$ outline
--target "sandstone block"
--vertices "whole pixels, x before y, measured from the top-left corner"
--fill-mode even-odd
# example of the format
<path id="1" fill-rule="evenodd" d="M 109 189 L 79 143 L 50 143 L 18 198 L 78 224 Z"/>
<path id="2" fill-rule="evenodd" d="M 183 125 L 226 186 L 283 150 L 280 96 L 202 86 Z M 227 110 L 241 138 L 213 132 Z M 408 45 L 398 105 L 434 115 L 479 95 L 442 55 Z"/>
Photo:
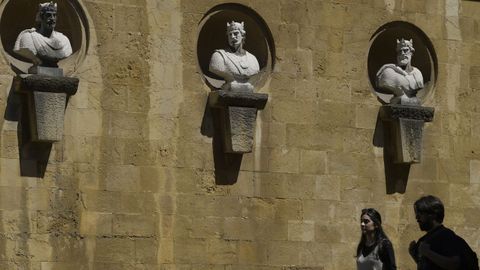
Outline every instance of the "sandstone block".
<path id="1" fill-rule="evenodd" d="M 250 218 L 261 217 L 265 219 L 274 219 L 276 210 L 275 200 L 273 199 L 261 198 L 257 198 L 253 196 L 247 199 L 244 205 L 245 209 L 242 212 L 242 216 Z"/>
<path id="2" fill-rule="evenodd" d="M 314 123 L 317 118 L 317 110 L 318 104 L 313 102 L 306 102 L 289 98 L 291 99 L 280 99 L 275 101 L 272 105 L 272 116 L 275 121 L 282 123 L 286 123 L 305 124 Z"/>
<path id="3" fill-rule="evenodd" d="M 292 220 L 300 220 L 302 217 L 302 203 L 296 199 L 280 199 L 275 201 L 275 208 L 276 210 L 275 215 L 275 219 L 283 221 Z"/>
<path id="4" fill-rule="evenodd" d="M 0 187 L 0 209 L 3 210 L 14 210 L 21 209 L 22 201 L 22 194 L 24 197 L 26 192 L 24 189 L 15 187 Z"/>
<path id="5" fill-rule="evenodd" d="M 480 184 L 480 161 L 478 160 L 470 160 L 470 183 L 473 184 Z"/>
<path id="6" fill-rule="evenodd" d="M 267 247 L 268 257 L 268 264 L 273 265 L 300 265 L 300 251 L 302 246 L 302 242 L 273 241 L 275 242 L 269 242 Z"/>
<path id="7" fill-rule="evenodd" d="M 206 248 L 207 244 L 206 240 L 202 239 L 197 239 L 177 238 L 174 242 L 174 251 L 175 249 L 174 257 L 174 261 L 177 263 L 185 263 L 204 264 L 208 262 L 208 256 L 206 256 Z"/>
<path id="8" fill-rule="evenodd" d="M 480 66 L 472 66 L 471 65 L 469 75 L 470 73 L 470 87 L 478 89 L 479 87 L 480 89 Z"/>
<path id="9" fill-rule="evenodd" d="M 362 104 L 356 106 L 356 110 L 355 117 L 356 115 L 355 123 L 355 127 L 357 128 L 374 129 L 375 127 L 375 123 L 377 116 L 378 109 L 377 106 L 371 106 Z"/>
<path id="10" fill-rule="evenodd" d="M 343 146 L 343 140 L 339 135 L 333 135 L 340 131 L 334 128 L 333 129 L 327 128 L 321 126 L 313 125 L 307 125 L 287 124 L 286 129 L 287 141 L 287 145 L 291 147 L 295 147 L 304 149 L 317 150 L 341 150 Z"/>
<path id="11" fill-rule="evenodd" d="M 37 234 L 27 241 L 27 245 L 29 252 L 30 255 L 38 261 L 49 261 L 53 253 L 53 248 L 52 244 L 49 239 L 49 235 L 45 234 Z"/>
<path id="12" fill-rule="evenodd" d="M 95 212 L 89 211 L 85 211 L 81 213 L 80 228 L 80 233 L 86 235 L 112 235 L 113 218 L 113 214 Z"/>
<path id="13" fill-rule="evenodd" d="M 3 231 L 5 235 L 9 234 L 30 233 L 37 233 L 38 216 L 35 211 L 30 211 L 26 212 L 26 214 L 24 210 L 0 210 L 1 223 L 3 227 Z M 7 247 L 8 241 L 5 240 L 2 242 L 3 246 Z M 3 258 L 7 257 L 8 253 L 9 252 L 6 252 L 0 257 Z"/>
<path id="14" fill-rule="evenodd" d="M 113 23 L 114 13 L 114 9 L 113 4 L 108 3 L 104 3 L 90 2 L 90 0 L 87 4 L 87 8 L 93 19 L 95 21 L 94 28 L 100 30 L 113 30 L 114 25 Z"/>
<path id="15" fill-rule="evenodd" d="M 313 220 L 316 224 L 316 226 L 323 224 L 329 221 L 333 217 L 334 211 L 334 205 L 330 201 L 326 200 L 320 200 L 314 199 L 316 200 L 304 200 L 302 204 L 303 214 L 302 218 L 308 220 Z"/>
<path id="16" fill-rule="evenodd" d="M 39 270 L 55 270 L 68 269 L 87 270 L 89 269 L 89 266 L 87 262 L 83 263 L 79 263 L 71 262 L 73 263 L 65 262 L 39 262 L 40 266 Z"/>
<path id="17" fill-rule="evenodd" d="M 142 32 L 146 27 L 146 19 L 145 12 L 144 8 L 140 7 L 116 6 L 115 9 L 115 14 L 114 18 L 115 24 L 115 28 L 117 31 L 138 32 Z"/>
<path id="18" fill-rule="evenodd" d="M 267 256 L 266 243 L 262 242 L 240 241 L 238 243 L 238 260 L 240 264 L 247 265 L 259 265 L 266 264 L 267 260 Z"/>
<path id="19" fill-rule="evenodd" d="M 159 244 L 156 239 L 135 239 L 135 261 L 141 264 L 156 264 L 157 262 L 157 248 Z"/>
<path id="20" fill-rule="evenodd" d="M 50 204 L 51 190 L 39 188 L 37 189 L 29 189 L 26 193 L 27 204 L 27 208 L 31 210 L 47 210 L 50 208 Z"/>
<path id="21" fill-rule="evenodd" d="M 2 135 L 1 140 L 2 146 L 1 150 L 1 154 L 2 158 L 11 159 L 17 159 L 19 156 L 18 141 L 16 133 L 18 132 L 14 131 L 4 131 Z"/>
<path id="22" fill-rule="evenodd" d="M 313 221 L 309 220 L 289 220 L 288 223 L 288 240 L 291 241 L 298 241 L 307 242 L 314 241 L 315 237 L 315 224 Z"/>
<path id="23" fill-rule="evenodd" d="M 86 109 L 80 109 L 73 112 L 67 111 L 66 118 L 68 122 L 64 124 L 70 126 L 71 126 L 71 133 L 68 135 L 100 136 L 101 134 L 103 123 L 102 114 L 98 110 Z"/>
<path id="24" fill-rule="evenodd" d="M 322 176 L 317 176 L 315 182 L 315 194 L 316 198 L 324 200 L 340 200 L 341 188 L 341 179 L 342 178 L 331 175 L 320 175 Z"/>
<path id="25" fill-rule="evenodd" d="M 215 264 L 234 264 L 238 263 L 238 255 L 237 251 L 238 249 L 236 241 L 230 241 L 222 239 L 212 239 L 207 242 L 206 250 L 208 258 L 210 263 Z"/>
<path id="26" fill-rule="evenodd" d="M 110 127 L 109 132 L 110 135 L 121 138 L 142 138 L 146 133 L 146 127 L 145 123 L 146 115 L 139 113 L 112 112 L 106 116 L 104 115 L 105 122 L 102 125 Z"/>
<path id="27" fill-rule="evenodd" d="M 327 269 L 331 266 L 334 261 L 332 257 L 332 249 L 330 244 L 313 242 L 309 242 L 305 244 L 304 248 L 300 250 L 300 265 L 309 266 L 305 269 L 309 269 L 318 270 Z"/>
<path id="28" fill-rule="evenodd" d="M 298 44 L 298 37 L 297 39 L 298 31 L 299 29 L 297 24 L 287 24 L 281 23 L 283 24 L 273 25 L 271 27 L 272 31 L 274 35 L 274 36 L 278 38 L 276 41 L 278 44 L 282 44 L 281 48 L 297 48 Z"/>
<path id="29" fill-rule="evenodd" d="M 301 166 L 300 170 L 305 173 L 310 174 L 324 174 L 326 170 L 326 164 L 327 156 L 325 151 L 320 151 L 302 150 L 300 153 L 300 166 Z"/>
<path id="30" fill-rule="evenodd" d="M 223 218 L 219 217 L 210 217 L 203 217 L 193 218 L 192 222 L 196 226 L 192 226 L 191 235 L 194 238 L 206 238 L 204 239 L 220 238 L 224 235 L 223 230 L 223 222 L 224 224 Z"/>
<path id="31" fill-rule="evenodd" d="M 122 166 L 111 166 L 107 167 L 106 172 L 106 176 L 105 183 L 107 191 L 119 191 L 132 192 L 139 191 L 140 170 L 139 167 L 134 166 L 130 165 L 126 165 Z"/>
<path id="32" fill-rule="evenodd" d="M 157 252 L 157 258 L 158 262 L 164 264 L 169 263 L 173 263 L 174 257 L 174 246 L 173 239 L 171 238 L 160 238 L 159 244 Z"/>
<path id="33" fill-rule="evenodd" d="M 236 218 L 226 218 L 223 229 L 225 239 L 236 240 L 254 240 L 256 228 L 256 224 L 254 220 L 250 219 Z"/>
<path id="34" fill-rule="evenodd" d="M 127 238 L 99 238 L 96 242 L 96 250 L 95 261 L 100 262 L 109 262 L 124 263 L 133 261 L 135 258 L 135 241 L 131 239 Z"/>
<path id="35" fill-rule="evenodd" d="M 283 148 L 275 148 L 271 150 L 269 158 L 269 169 L 273 172 L 299 173 L 300 153 L 298 149 L 292 148 L 287 148 L 281 147 Z"/>
<path id="36" fill-rule="evenodd" d="M 132 215 L 118 214 L 113 216 L 113 234 L 118 235 L 137 236 L 146 237 L 154 235 L 156 230 L 155 231 L 156 224 L 153 216 L 149 215 Z"/>

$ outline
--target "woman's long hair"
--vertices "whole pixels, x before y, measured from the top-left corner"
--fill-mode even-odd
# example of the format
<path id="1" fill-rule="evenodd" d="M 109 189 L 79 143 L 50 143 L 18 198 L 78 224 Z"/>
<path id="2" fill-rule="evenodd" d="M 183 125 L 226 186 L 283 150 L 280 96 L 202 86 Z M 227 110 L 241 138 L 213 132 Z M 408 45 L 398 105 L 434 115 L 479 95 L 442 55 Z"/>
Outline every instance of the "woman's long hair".
<path id="1" fill-rule="evenodd" d="M 388 237 L 387 236 L 383 230 L 381 224 L 382 223 L 381 216 L 378 211 L 372 208 L 366 208 L 361 211 L 360 219 L 364 214 L 368 215 L 375 225 L 375 245 L 377 245 L 381 243 L 381 242 L 385 240 L 389 241 Z M 360 253 L 365 246 L 366 239 L 365 234 L 362 233 L 360 241 L 357 247 L 357 258 L 360 254 Z M 380 244 L 379 249 L 383 248 Z"/>

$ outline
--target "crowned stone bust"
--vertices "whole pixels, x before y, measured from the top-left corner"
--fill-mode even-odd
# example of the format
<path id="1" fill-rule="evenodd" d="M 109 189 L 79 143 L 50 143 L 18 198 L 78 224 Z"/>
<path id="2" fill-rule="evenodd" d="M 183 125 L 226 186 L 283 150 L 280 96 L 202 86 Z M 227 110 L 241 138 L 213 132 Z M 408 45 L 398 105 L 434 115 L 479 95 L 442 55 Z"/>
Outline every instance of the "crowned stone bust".
<path id="1" fill-rule="evenodd" d="M 52 2 L 48 2 L 40 4 L 36 17 L 36 27 L 22 31 L 17 38 L 14 48 L 14 52 L 30 60 L 36 66 L 57 67 L 58 61 L 68 57 L 73 53 L 69 39 L 61 33 L 54 30 L 57 20 L 57 4 Z"/>
<path id="2" fill-rule="evenodd" d="M 423 77 L 421 71 L 411 65 L 411 60 L 415 50 L 413 47 L 413 41 L 402 38 L 401 40 L 397 40 L 396 53 L 397 51 L 397 64 L 384 64 L 379 70 L 376 75 L 376 79 L 377 89 L 383 93 L 388 94 L 393 94 L 393 97 L 390 102 L 392 104 L 415 105 L 420 105 L 420 102 L 416 95 L 419 90 L 423 89 L 424 85 Z"/>
<path id="3" fill-rule="evenodd" d="M 227 31 L 228 47 L 225 49 L 218 49 L 213 53 L 210 61 L 209 70 L 213 73 L 223 78 L 226 82 L 220 87 L 224 90 L 253 92 L 254 88 L 252 81 L 253 76 L 259 73 L 259 64 L 255 56 L 248 52 L 243 47 L 245 41 L 246 33 L 243 22 L 240 23 L 233 21 L 231 23 L 227 23 Z"/>

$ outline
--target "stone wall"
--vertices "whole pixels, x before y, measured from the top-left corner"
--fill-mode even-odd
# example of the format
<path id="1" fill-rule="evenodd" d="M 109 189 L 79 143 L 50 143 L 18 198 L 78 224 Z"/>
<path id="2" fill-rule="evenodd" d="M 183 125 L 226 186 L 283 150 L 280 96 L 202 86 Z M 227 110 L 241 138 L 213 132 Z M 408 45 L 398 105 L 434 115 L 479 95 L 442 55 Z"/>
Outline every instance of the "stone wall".
<path id="1" fill-rule="evenodd" d="M 91 42 L 87 56 L 74 75 L 80 79 L 80 89 L 70 100 L 66 111 L 64 139 L 53 145 L 44 177 L 21 177 L 17 121 L 0 118 L 0 269 L 58 270 L 69 269 L 134 269 L 288 270 L 354 269 L 355 249 L 360 236 L 359 213 L 363 207 L 376 207 L 384 218 L 384 227 L 394 245 L 400 270 L 415 269 L 407 251 L 408 243 L 422 235 L 415 221 L 412 204 L 422 194 L 436 194 L 446 205 L 446 225 L 464 237 L 476 251 L 480 253 L 480 195 L 480 106 L 480 2 L 452 0 L 241 0 L 237 2 L 253 9 L 264 19 L 272 32 L 276 48 L 276 64 L 270 79 L 259 92 L 270 94 L 267 106 L 258 116 L 254 151 L 243 156 L 236 183 L 229 185 L 218 184 L 222 174 L 216 173 L 212 138 L 203 134 L 202 127 L 210 118 L 206 105 L 209 89 L 203 81 L 197 62 L 196 47 L 199 23 L 209 9 L 226 1 L 212 0 L 86 0 L 80 2 L 86 10 L 90 25 Z M 371 36 L 381 25 L 394 20 L 408 21 L 419 27 L 430 37 L 438 57 L 438 80 L 432 96 L 425 105 L 436 108 L 434 121 L 425 126 L 423 162 L 412 167 L 405 194 L 386 195 L 382 150 L 371 145 L 379 106 L 368 79 L 366 60 Z M 0 109 L 19 104 L 8 99 L 13 73 L 3 56 L 0 60 Z"/>

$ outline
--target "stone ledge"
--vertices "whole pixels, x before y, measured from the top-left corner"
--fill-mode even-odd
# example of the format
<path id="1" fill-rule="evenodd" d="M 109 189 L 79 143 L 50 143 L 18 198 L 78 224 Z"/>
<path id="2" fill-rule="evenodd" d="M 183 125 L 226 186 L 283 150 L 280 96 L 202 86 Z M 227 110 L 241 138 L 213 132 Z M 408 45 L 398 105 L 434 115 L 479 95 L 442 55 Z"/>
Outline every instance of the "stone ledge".
<path id="1" fill-rule="evenodd" d="M 430 122 L 433 120 L 434 112 L 434 108 L 432 107 L 413 106 L 405 105 L 393 105 L 385 105 L 380 108 L 380 116 L 382 120 L 387 121 L 401 118 L 415 120 L 421 120 L 425 122 Z"/>
<path id="2" fill-rule="evenodd" d="M 210 92 L 209 97 L 209 102 L 210 106 L 215 107 L 224 107 L 229 106 L 242 107 L 246 107 L 255 108 L 260 110 L 264 108 L 268 100 L 268 94 L 260 93 L 242 92 L 232 91 L 218 90 Z"/>
<path id="3" fill-rule="evenodd" d="M 33 74 L 22 74 L 24 75 L 19 75 L 14 78 L 15 91 L 26 92 L 33 92 L 35 91 L 42 92 L 65 93 L 69 95 L 74 95 L 78 88 L 79 80 L 78 78 L 50 76 Z"/>

